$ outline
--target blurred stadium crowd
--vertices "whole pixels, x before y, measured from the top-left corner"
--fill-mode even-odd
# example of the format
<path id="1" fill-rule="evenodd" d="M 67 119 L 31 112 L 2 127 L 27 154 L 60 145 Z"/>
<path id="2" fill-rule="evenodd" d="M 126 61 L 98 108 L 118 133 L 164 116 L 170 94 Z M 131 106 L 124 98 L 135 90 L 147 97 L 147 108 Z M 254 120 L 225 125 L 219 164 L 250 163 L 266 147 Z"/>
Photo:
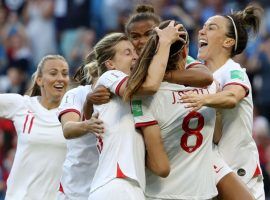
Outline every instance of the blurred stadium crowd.
<path id="1" fill-rule="evenodd" d="M 138 0 L 15 0 L 0 0 L 0 93 L 15 93 L 24 94 L 31 79 L 31 75 L 40 59 L 45 55 L 58 53 L 64 56 L 69 63 L 72 75 L 96 42 L 108 32 L 117 31 L 123 32 L 125 23 L 135 6 L 142 3 L 149 3 L 153 5 L 156 12 L 164 19 L 175 19 L 184 24 L 188 31 L 191 39 L 190 48 L 190 55 L 196 58 L 197 50 L 197 34 L 203 23 L 212 15 L 228 13 L 245 7 L 250 1 L 246 0 L 164 0 L 154 0 L 150 1 Z M 253 87 L 254 109 L 254 136 L 259 150 L 261 163 L 264 172 L 266 195 L 270 197 L 270 131 L 269 127 L 270 115 L 270 0 L 259 0 L 255 1 L 265 9 L 264 20 L 260 36 L 249 42 L 247 50 L 235 59 L 245 66 Z M 0 118 L 0 200 L 3 199 L 6 187 L 5 183 L 12 165 L 16 144 L 16 133 L 11 122 Z"/>

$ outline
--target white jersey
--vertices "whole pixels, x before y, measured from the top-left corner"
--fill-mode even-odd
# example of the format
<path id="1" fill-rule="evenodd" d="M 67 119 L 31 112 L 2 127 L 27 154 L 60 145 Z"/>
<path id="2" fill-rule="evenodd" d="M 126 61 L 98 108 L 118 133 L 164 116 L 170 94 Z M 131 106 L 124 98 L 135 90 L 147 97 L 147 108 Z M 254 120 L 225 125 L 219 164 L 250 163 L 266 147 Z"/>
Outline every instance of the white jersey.
<path id="1" fill-rule="evenodd" d="M 136 127 L 140 127 L 158 124 L 161 129 L 161 134 L 164 146 L 170 161 L 171 169 L 169 176 L 165 178 L 160 177 L 147 170 L 146 177 L 146 196 L 151 198 L 178 199 L 209 199 L 217 195 L 217 191 L 215 185 L 214 173 L 212 165 L 212 141 L 215 122 L 215 109 L 204 107 L 197 112 L 189 112 L 180 101 L 182 95 L 191 90 L 200 94 L 207 94 L 213 90 L 216 92 L 216 85 L 208 89 L 195 88 L 163 82 L 157 93 L 153 96 L 135 97 L 132 101 L 132 110 Z"/>
<path id="2" fill-rule="evenodd" d="M 79 199 L 81 200 L 88 199 L 89 194 L 92 180 L 97 167 L 98 161 L 98 156 L 99 156 L 96 145 L 96 136 L 90 133 L 80 137 L 72 139 L 67 140 L 67 153 L 65 161 L 63 167 L 63 174 L 61 180 L 61 184 L 66 197 L 69 199 Z M 80 86 L 76 88 L 69 90 L 64 96 L 58 110 L 59 114 L 59 120 L 62 114 L 69 112 L 74 112 L 81 116 L 82 116 L 83 112 L 83 105 L 85 101 L 86 97 L 89 92 L 92 92 L 91 85 L 84 86 Z"/>
<path id="3" fill-rule="evenodd" d="M 98 106 L 94 106 L 94 110 L 99 113 L 99 118 L 104 122 L 105 130 L 104 137 L 99 139 L 99 149 L 100 151 L 99 164 L 91 186 L 91 191 L 93 191 L 109 182 L 110 181 L 115 178 L 127 178 L 135 180 L 144 191 L 145 185 L 145 149 L 142 135 L 135 129 L 129 103 L 123 101 L 118 95 L 114 95 L 109 103 Z M 109 89 L 113 94 L 118 94 L 121 85 L 128 76 L 122 72 L 115 70 L 111 70 L 104 73 L 99 79 L 96 85 L 103 85 Z"/>
<path id="4" fill-rule="evenodd" d="M 239 85 L 243 86 L 246 90 L 247 96 L 238 103 L 235 108 L 231 109 L 222 109 L 222 136 L 218 145 L 218 148 L 221 155 L 234 172 L 238 174 L 241 179 L 246 183 L 252 178 L 255 173 L 258 173 L 259 167 L 259 158 L 257 148 L 252 136 L 253 112 L 253 107 L 251 86 L 247 75 L 245 71 L 239 64 L 235 62 L 230 58 L 222 67 L 215 71 L 213 75 L 216 80 L 220 83 L 222 88 L 228 85 Z"/>
<path id="5" fill-rule="evenodd" d="M 32 199 L 39 200 L 51 200 L 56 198 L 62 171 L 62 167 L 66 153 L 66 142 L 63 136 L 62 128 L 57 118 L 56 113 L 57 109 L 48 110 L 40 104 L 37 97 L 22 96 L 17 94 L 0 94 L 0 116 L 6 118 L 10 119 L 13 121 L 18 137 L 17 148 L 14 161 L 7 183 L 7 191 L 5 199 L 8 200 Z"/>

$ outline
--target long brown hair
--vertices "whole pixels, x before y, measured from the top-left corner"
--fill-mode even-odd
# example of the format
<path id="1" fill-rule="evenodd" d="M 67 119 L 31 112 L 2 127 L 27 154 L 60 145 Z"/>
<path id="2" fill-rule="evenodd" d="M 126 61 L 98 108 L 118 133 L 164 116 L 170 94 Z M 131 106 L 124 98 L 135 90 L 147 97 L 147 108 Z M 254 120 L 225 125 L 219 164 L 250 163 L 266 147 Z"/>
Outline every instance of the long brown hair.
<path id="1" fill-rule="evenodd" d="M 30 96 L 41 96 L 41 93 L 40 86 L 38 86 L 37 82 L 37 78 L 42 76 L 42 74 L 45 64 L 48 60 L 54 60 L 58 59 L 63 61 L 67 63 L 67 62 L 63 56 L 59 55 L 46 55 L 48 56 L 44 56 L 39 63 L 36 70 L 33 74 L 31 79 L 32 81 L 30 88 L 27 90 L 26 94 Z"/>
<path id="2" fill-rule="evenodd" d="M 159 41 L 159 38 L 156 32 L 154 32 L 143 49 L 141 54 L 136 64 L 132 70 L 127 85 L 123 98 L 125 100 L 127 100 L 131 98 L 133 94 L 135 94 L 141 86 L 145 80 L 147 75 L 148 69 L 153 58 L 157 50 Z M 187 37 L 183 39 L 187 42 L 183 43 L 180 39 L 171 45 L 170 50 L 168 62 L 167 66 L 166 71 L 169 70 L 177 69 L 178 67 L 179 61 L 180 61 L 182 57 L 182 53 L 181 53 L 185 45 L 188 44 L 188 36 Z M 169 25 L 170 21 L 168 20 L 163 22 L 162 22 L 158 28 L 163 29 Z M 179 31 L 186 31 L 182 26 Z M 176 21 L 174 25 L 178 24 Z"/>
<path id="3" fill-rule="evenodd" d="M 222 15 L 229 20 L 229 24 L 227 36 L 236 40 L 235 46 L 233 46 L 237 48 L 233 48 L 231 52 L 231 57 L 232 57 L 239 54 L 243 52 L 243 51 L 246 47 L 248 40 L 248 30 L 252 28 L 254 35 L 258 34 L 261 22 L 261 21 L 263 10 L 259 5 L 253 4 L 251 4 L 248 6 L 242 11 L 235 12 L 229 15 Z"/>
<path id="4" fill-rule="evenodd" d="M 107 71 L 107 68 L 105 64 L 106 61 L 114 57 L 116 52 L 114 47 L 120 42 L 123 41 L 128 40 L 127 36 L 123 33 L 110 33 L 100 40 L 95 46 L 93 51 L 87 56 L 83 65 L 81 65 L 74 76 L 74 78 L 78 83 L 82 85 L 89 84 L 93 84 L 93 81 L 97 79 L 102 74 Z"/>

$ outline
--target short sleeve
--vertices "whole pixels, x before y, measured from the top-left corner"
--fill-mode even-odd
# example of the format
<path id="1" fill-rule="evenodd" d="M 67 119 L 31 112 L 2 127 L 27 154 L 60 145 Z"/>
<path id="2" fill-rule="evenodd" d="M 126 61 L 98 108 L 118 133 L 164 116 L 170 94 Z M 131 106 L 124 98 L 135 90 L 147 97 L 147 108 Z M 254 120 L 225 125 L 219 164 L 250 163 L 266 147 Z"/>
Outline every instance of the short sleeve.
<path id="1" fill-rule="evenodd" d="M 119 95 L 119 91 L 121 87 L 122 84 L 127 80 L 128 76 L 124 73 L 120 71 L 116 70 L 110 70 L 106 72 L 98 79 L 96 86 L 97 87 L 98 85 L 102 85 L 109 89 L 111 92 L 117 95 Z"/>
<path id="2" fill-rule="evenodd" d="M 24 97 L 18 94 L 0 94 L 0 117 L 6 118 L 8 119 L 12 119 L 17 112 L 24 104 Z"/>
<path id="3" fill-rule="evenodd" d="M 59 121 L 60 121 L 62 115 L 69 112 L 74 112 L 78 114 L 81 118 L 81 111 L 83 107 L 83 104 L 85 100 L 85 96 L 84 99 L 79 88 L 75 88 L 73 89 L 68 91 L 63 97 L 59 107 L 58 106 L 58 111 L 57 113 Z"/>
<path id="4" fill-rule="evenodd" d="M 248 95 L 250 88 L 249 81 L 247 75 L 245 71 L 245 69 L 241 68 L 234 68 L 236 69 L 231 69 L 227 71 L 227 73 L 223 75 L 224 77 L 223 83 L 222 85 L 222 89 L 227 86 L 230 85 L 239 85 L 243 87 L 246 91 L 247 96 Z"/>
<path id="5" fill-rule="evenodd" d="M 153 100 L 153 97 L 151 96 L 146 96 L 142 98 L 140 97 L 133 98 L 131 101 L 131 107 L 132 113 L 135 123 L 135 127 L 138 128 L 153 125 L 158 124 L 157 120 L 155 119 L 151 104 L 152 104 Z"/>
<path id="6" fill-rule="evenodd" d="M 201 62 L 197 60 L 190 56 L 188 56 L 186 62 L 185 69 L 187 69 L 191 68 L 196 65 L 199 64 L 203 64 Z"/>

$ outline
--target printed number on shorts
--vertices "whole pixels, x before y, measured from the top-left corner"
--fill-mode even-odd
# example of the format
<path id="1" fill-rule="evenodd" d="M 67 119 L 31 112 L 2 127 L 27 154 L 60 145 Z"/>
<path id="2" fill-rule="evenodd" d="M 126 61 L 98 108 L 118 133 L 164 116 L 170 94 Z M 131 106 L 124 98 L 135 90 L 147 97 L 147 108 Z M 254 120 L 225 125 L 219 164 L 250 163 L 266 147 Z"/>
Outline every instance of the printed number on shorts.
<path id="1" fill-rule="evenodd" d="M 186 152 L 191 153 L 193 152 L 201 146 L 203 140 L 203 136 L 200 131 L 201 131 L 204 125 L 204 119 L 202 115 L 200 113 L 193 111 L 194 112 L 190 112 L 183 120 L 182 127 L 185 133 L 183 134 L 181 138 L 180 145 Z M 192 119 L 194 119 L 197 118 L 198 122 L 196 127 L 194 128 L 190 128 L 189 124 Z M 188 145 L 188 141 L 189 137 L 196 137 L 196 141 L 194 145 L 190 146 Z"/>
<path id="2" fill-rule="evenodd" d="M 33 124 L 35 118 L 33 114 L 30 113 L 32 112 L 27 112 L 30 114 L 27 114 L 24 122 L 23 129 L 23 133 L 27 133 L 30 134 Z"/>

